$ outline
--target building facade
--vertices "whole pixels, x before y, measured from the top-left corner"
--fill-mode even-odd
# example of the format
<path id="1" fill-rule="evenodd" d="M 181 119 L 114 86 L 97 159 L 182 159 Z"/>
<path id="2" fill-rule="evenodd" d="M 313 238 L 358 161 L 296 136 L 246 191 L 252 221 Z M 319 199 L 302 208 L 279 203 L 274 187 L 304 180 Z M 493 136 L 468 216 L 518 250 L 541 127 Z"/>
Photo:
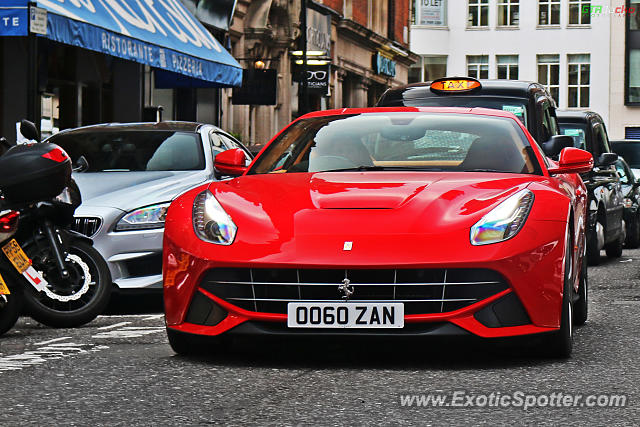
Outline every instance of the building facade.
<path id="1" fill-rule="evenodd" d="M 610 40 L 615 21 L 610 11 L 615 11 L 615 1 L 558 0 L 417 0 L 412 6 L 411 50 L 420 55 L 420 60 L 411 70 L 409 78 L 411 82 L 432 80 L 441 77 L 458 75 L 494 79 L 516 79 L 540 82 L 550 90 L 560 109 L 590 109 L 599 113 L 609 123 L 612 87 L 610 72 L 613 67 Z"/>
<path id="2" fill-rule="evenodd" d="M 409 67 L 417 60 L 417 56 L 409 51 L 409 0 L 326 0 L 307 2 L 309 83 L 319 83 L 318 87 L 310 87 L 308 95 L 308 110 L 333 108 L 372 106 L 386 88 L 407 83 Z M 246 68 L 261 67 L 277 71 L 277 93 L 275 105 L 236 105 L 233 100 L 233 90 L 222 90 L 222 127 L 237 135 L 247 144 L 263 144 L 293 119 L 299 116 L 302 108 L 299 79 L 300 45 L 300 1 L 276 0 L 238 0 L 229 35 L 232 55 Z M 325 79 L 324 83 L 311 81 L 321 76 Z"/>
<path id="3" fill-rule="evenodd" d="M 628 139 L 640 139 L 640 1 L 627 1 L 625 7 L 625 13 L 611 15 L 611 87 L 610 104 L 609 135 L 611 140 Z"/>

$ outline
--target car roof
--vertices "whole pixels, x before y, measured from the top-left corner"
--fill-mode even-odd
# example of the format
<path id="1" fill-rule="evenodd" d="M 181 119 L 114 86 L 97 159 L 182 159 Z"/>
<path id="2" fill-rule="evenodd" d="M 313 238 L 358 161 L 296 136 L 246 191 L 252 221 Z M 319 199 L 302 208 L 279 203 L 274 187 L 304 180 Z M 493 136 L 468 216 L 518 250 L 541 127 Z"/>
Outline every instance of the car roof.
<path id="1" fill-rule="evenodd" d="M 197 132 L 205 124 L 196 122 L 176 121 L 163 121 L 161 122 L 148 122 L 126 123 L 109 123 L 99 124 L 63 130 L 58 134 L 83 133 L 113 131 L 170 131 Z"/>
<path id="2" fill-rule="evenodd" d="M 393 102 L 399 99 L 414 99 L 438 97 L 473 95 L 509 97 L 529 97 L 531 92 L 541 92 L 553 100 L 543 86 L 536 82 L 517 80 L 502 80 L 480 79 L 481 89 L 470 92 L 462 93 L 439 94 L 435 93 L 430 90 L 430 86 L 432 82 L 424 82 L 411 84 L 389 89 L 382 96 L 379 101 Z M 452 77 L 451 80 L 460 79 L 463 77 Z"/>
<path id="3" fill-rule="evenodd" d="M 556 110 L 556 115 L 560 123 L 585 123 L 590 121 L 591 119 L 595 119 L 602 122 L 601 116 L 597 113 L 593 111 L 583 110 Z"/>
<path id="4" fill-rule="evenodd" d="M 472 108 L 466 107 L 369 107 L 367 108 L 348 108 L 325 110 L 309 113 L 301 117 L 301 119 L 332 116 L 339 115 L 349 115 L 373 113 L 412 112 L 436 113 L 467 114 L 500 117 L 506 117 L 518 120 L 517 117 L 510 112 L 501 110 L 477 107 Z"/>

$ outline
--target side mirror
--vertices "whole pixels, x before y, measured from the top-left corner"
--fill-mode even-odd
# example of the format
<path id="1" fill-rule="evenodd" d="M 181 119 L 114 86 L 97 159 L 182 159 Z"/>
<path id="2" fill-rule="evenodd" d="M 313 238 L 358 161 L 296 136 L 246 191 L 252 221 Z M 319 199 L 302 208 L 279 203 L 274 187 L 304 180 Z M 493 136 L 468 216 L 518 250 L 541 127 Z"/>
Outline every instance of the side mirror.
<path id="1" fill-rule="evenodd" d="M 543 150 L 546 156 L 553 158 L 559 155 L 564 148 L 574 147 L 574 137 L 567 135 L 553 135 L 548 141 L 543 144 Z"/>
<path id="2" fill-rule="evenodd" d="M 247 169 L 246 164 L 246 156 L 244 151 L 239 148 L 227 150 L 218 154 L 215 158 L 214 163 L 214 167 L 221 175 L 234 176 L 239 176 L 245 173 Z"/>
<path id="3" fill-rule="evenodd" d="M 89 168 L 89 164 L 88 161 L 84 155 L 81 155 L 76 161 L 74 165 L 73 172 L 77 172 L 80 173 L 85 171 Z"/>
<path id="4" fill-rule="evenodd" d="M 572 147 L 562 149 L 560 155 L 558 167 L 549 169 L 548 171 L 551 175 L 575 173 L 585 173 L 591 171 L 594 165 L 593 157 L 592 154 L 587 151 Z"/>
<path id="5" fill-rule="evenodd" d="M 618 155 L 614 153 L 602 153 L 599 157 L 596 163 L 596 166 L 600 166 L 605 167 L 609 166 L 615 163 L 618 159 Z"/>
<path id="6" fill-rule="evenodd" d="M 20 124 L 20 132 L 25 138 L 39 142 L 39 133 L 34 123 L 27 120 L 23 119 Z"/>

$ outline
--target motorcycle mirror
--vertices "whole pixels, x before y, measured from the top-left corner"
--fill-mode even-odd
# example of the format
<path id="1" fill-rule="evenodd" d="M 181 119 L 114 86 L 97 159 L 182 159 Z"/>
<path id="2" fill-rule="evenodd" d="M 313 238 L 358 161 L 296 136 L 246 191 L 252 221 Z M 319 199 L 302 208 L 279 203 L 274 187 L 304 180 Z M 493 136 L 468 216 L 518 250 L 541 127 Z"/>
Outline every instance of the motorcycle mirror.
<path id="1" fill-rule="evenodd" d="M 74 169 L 73 167 L 73 172 L 77 172 L 80 173 L 85 171 L 89 168 L 89 164 L 88 161 L 84 155 L 82 155 L 76 160 L 75 165 Z"/>
<path id="2" fill-rule="evenodd" d="M 25 138 L 39 142 L 39 134 L 37 129 L 34 123 L 27 120 L 23 119 L 20 124 L 20 132 Z"/>

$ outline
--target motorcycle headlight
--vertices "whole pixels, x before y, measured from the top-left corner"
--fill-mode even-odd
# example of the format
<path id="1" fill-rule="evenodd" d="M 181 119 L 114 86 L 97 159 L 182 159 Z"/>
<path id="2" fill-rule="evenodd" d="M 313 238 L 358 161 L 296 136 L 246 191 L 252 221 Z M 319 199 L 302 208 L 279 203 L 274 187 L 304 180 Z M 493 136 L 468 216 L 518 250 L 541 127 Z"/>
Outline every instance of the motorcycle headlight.
<path id="1" fill-rule="evenodd" d="M 233 243 L 238 228 L 214 196 L 209 190 L 205 190 L 195 198 L 193 209 L 193 224 L 196 235 L 201 239 L 211 243 L 223 245 L 229 245 Z"/>
<path id="2" fill-rule="evenodd" d="M 471 227 L 470 240 L 472 245 L 485 245 L 504 241 L 513 237 L 520 231 L 526 220 L 533 204 L 534 198 L 534 194 L 527 188 L 516 193 L 505 200 L 488 213 L 479 221 Z"/>
<path id="3" fill-rule="evenodd" d="M 165 221 L 167 212 L 170 202 L 158 204 L 139 208 L 128 213 L 120 219 L 116 226 L 115 230 L 119 231 L 138 230 L 163 228 Z"/>

